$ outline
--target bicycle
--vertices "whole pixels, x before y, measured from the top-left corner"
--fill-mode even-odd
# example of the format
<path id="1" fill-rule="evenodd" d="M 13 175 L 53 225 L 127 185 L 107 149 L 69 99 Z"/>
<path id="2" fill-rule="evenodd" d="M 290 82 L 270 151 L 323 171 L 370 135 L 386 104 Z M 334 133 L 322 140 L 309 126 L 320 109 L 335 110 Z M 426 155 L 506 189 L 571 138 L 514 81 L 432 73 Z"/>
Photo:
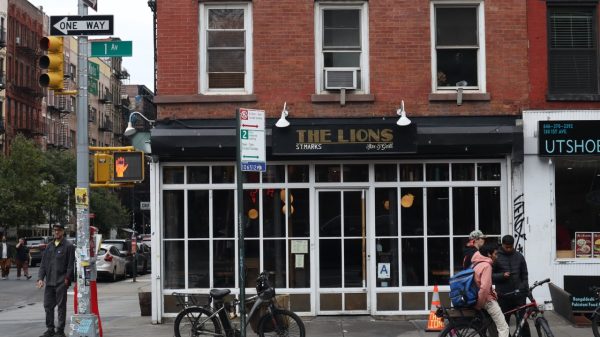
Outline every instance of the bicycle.
<path id="1" fill-rule="evenodd" d="M 190 336 L 206 336 L 239 337 L 241 332 L 232 323 L 230 313 L 237 317 L 235 309 L 240 302 L 236 297 L 231 301 L 226 302 L 225 297 L 231 293 L 231 289 L 211 289 L 208 303 L 200 306 L 195 296 L 187 293 L 175 293 L 178 303 L 184 307 L 177 316 L 174 323 L 175 337 Z M 246 319 L 246 327 L 258 313 L 262 312 L 257 318 L 257 324 L 251 324 L 252 329 L 261 337 L 269 336 L 288 337 L 305 337 L 305 326 L 301 319 L 293 312 L 279 307 L 275 298 L 275 288 L 270 285 L 267 272 L 262 272 L 257 279 L 257 294 L 247 299 L 247 303 L 254 303 Z"/>
<path id="2" fill-rule="evenodd" d="M 591 317 L 592 323 L 592 329 L 594 336 L 595 337 L 600 337 L 600 306 L 598 306 L 594 311 Z M 589 288 L 590 290 L 594 295 L 597 301 L 600 301 L 600 287 L 593 286 Z"/>
<path id="3" fill-rule="evenodd" d="M 453 312 L 447 308 L 440 306 L 436 312 L 436 316 L 445 318 L 448 322 L 446 326 L 440 333 L 439 337 L 497 337 L 497 332 L 496 327 L 493 321 L 489 315 L 483 311 L 469 308 L 455 308 Z M 543 315 L 544 312 L 543 305 L 538 305 L 532 294 L 533 289 L 550 281 L 550 278 L 544 280 L 535 282 L 527 291 L 527 296 L 531 302 L 524 305 L 506 312 L 503 314 L 508 315 L 517 314 L 517 322 L 515 330 L 509 335 L 513 337 L 521 337 L 521 333 L 525 323 L 530 317 L 535 319 L 535 326 L 539 337 L 554 337 L 552 332 L 546 319 Z M 523 290 L 516 290 L 512 292 L 504 294 L 503 296 L 519 295 Z M 518 317 L 521 317 L 520 321 Z"/>

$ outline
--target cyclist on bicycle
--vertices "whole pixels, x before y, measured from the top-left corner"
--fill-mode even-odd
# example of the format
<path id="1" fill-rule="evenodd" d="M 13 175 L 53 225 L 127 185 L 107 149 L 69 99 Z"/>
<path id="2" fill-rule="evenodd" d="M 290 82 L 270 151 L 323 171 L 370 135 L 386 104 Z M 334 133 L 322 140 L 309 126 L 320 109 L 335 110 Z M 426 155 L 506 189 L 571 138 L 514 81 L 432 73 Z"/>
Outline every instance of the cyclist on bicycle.
<path id="1" fill-rule="evenodd" d="M 485 309 L 495 323 L 498 331 L 498 337 L 509 337 L 509 328 L 502 311 L 497 301 L 497 296 L 492 286 L 492 267 L 497 257 L 497 244 L 493 243 L 486 243 L 474 254 L 472 258 L 474 273 L 474 278 L 476 283 L 479 287 L 478 300 L 475 307 L 478 309 Z"/>
<path id="2" fill-rule="evenodd" d="M 504 235 L 501 241 L 502 245 L 498 252 L 496 261 L 493 266 L 493 281 L 500 296 L 498 301 L 503 313 L 526 304 L 527 290 L 529 288 L 528 281 L 528 273 L 527 264 L 523 255 L 514 249 L 514 238 L 510 235 Z M 528 323 L 524 322 L 521 337 L 530 337 L 530 329 Z M 503 296 L 503 294 L 516 291 L 514 290 L 525 290 L 518 294 Z M 520 321 L 523 312 L 517 312 L 517 320 Z M 507 316 L 505 321 L 510 322 L 510 316 Z"/>

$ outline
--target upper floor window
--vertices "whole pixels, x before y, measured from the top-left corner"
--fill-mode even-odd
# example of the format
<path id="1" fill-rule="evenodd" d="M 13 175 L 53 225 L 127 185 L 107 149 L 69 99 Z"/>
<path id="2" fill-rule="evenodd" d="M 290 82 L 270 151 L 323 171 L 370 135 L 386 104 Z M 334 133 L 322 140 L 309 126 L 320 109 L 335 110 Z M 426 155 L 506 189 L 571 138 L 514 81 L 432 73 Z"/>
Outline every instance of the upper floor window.
<path id="1" fill-rule="evenodd" d="M 446 1 L 435 2 L 431 3 L 431 21 L 434 26 L 431 30 L 432 34 L 432 92 L 442 92 L 446 90 L 456 90 L 460 87 L 466 90 L 481 92 L 486 92 L 485 74 L 486 70 L 485 63 L 485 51 L 483 7 L 483 3 L 479 1 L 470 1 L 450 4 Z"/>
<path id="2" fill-rule="evenodd" d="M 597 30 L 598 25 L 597 21 L 596 6 L 587 6 L 574 7 L 554 6 L 548 6 L 548 37 L 549 41 L 548 52 L 549 94 L 598 94 L 599 71 L 598 67 Z"/>
<path id="3" fill-rule="evenodd" d="M 201 4 L 200 9 L 201 26 L 200 35 L 200 83 L 201 93 L 227 93 L 252 94 L 252 38 L 251 9 L 250 4 L 212 5 Z"/>
<path id="4" fill-rule="evenodd" d="M 356 90 L 362 93 L 368 93 L 369 89 L 368 72 L 368 22 L 367 3 L 340 5 L 330 5 L 316 3 L 316 67 L 317 89 L 318 93 L 343 89 Z"/>

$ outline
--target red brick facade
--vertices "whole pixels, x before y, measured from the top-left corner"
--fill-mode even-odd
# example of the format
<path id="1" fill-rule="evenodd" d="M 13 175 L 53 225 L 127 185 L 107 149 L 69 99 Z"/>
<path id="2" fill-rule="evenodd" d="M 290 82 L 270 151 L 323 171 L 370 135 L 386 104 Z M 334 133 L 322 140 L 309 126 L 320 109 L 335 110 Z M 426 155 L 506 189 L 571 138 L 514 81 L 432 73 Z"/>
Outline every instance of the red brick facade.
<path id="1" fill-rule="evenodd" d="M 406 108 L 410 116 L 516 115 L 528 106 L 528 55 L 526 2 L 519 0 L 487 0 L 481 2 L 485 7 L 485 23 L 487 86 L 490 100 L 466 101 L 457 107 L 455 95 L 441 101 L 431 99 L 431 44 L 430 1 L 384 0 L 369 2 L 370 93 L 375 98 L 368 102 L 348 102 L 342 108 L 338 102 L 316 103 L 310 97 L 315 94 L 315 2 L 311 0 L 252 0 L 254 87 L 255 101 L 234 103 L 165 103 L 174 95 L 187 96 L 188 100 L 202 100 L 199 94 L 199 2 L 187 0 L 161 0 L 157 7 L 158 33 L 158 82 L 157 86 L 158 118 L 198 119 L 211 118 L 233 118 L 236 106 L 254 107 L 266 110 L 268 117 L 278 117 L 285 100 L 289 105 L 291 118 L 340 117 L 394 117 L 401 100 L 405 100 Z"/>

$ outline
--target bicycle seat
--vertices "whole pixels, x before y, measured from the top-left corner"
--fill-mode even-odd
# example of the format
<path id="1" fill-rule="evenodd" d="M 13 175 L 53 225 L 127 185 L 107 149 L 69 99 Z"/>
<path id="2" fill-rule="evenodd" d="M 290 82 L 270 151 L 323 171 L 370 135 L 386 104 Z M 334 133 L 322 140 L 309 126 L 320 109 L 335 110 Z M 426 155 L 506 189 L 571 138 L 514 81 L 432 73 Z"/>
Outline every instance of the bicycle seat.
<path id="1" fill-rule="evenodd" d="M 210 296 L 213 298 L 218 300 L 223 298 L 232 292 L 231 291 L 230 289 L 211 289 L 210 292 Z"/>

